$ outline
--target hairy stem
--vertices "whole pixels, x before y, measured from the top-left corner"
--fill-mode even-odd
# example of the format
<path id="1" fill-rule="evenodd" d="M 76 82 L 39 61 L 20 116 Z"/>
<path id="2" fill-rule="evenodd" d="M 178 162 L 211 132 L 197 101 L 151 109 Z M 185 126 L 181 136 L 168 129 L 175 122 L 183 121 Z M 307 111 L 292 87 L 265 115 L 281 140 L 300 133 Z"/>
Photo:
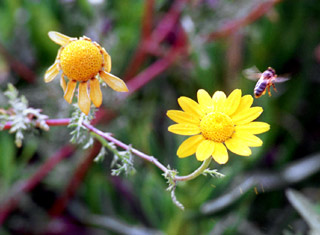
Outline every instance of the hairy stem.
<path id="1" fill-rule="evenodd" d="M 113 137 L 109 133 L 105 133 L 87 123 L 83 123 L 83 127 L 84 126 L 94 133 L 95 133 L 94 136 L 99 140 L 103 142 L 102 138 L 113 143 L 119 147 L 126 150 L 130 150 L 133 154 L 143 159 L 152 163 L 164 172 L 166 172 L 170 170 L 167 168 L 154 157 L 146 154 L 128 145 L 127 145 Z M 175 181 L 186 181 L 191 180 L 197 177 L 202 174 L 202 173 L 209 165 L 211 161 L 211 158 L 208 158 L 208 159 L 204 161 L 200 167 L 192 173 L 188 175 L 184 176 L 176 176 L 172 179 Z"/>
<path id="2" fill-rule="evenodd" d="M 206 170 L 210 163 L 212 158 L 210 157 L 204 161 L 203 162 L 201 166 L 196 170 L 190 174 L 185 176 L 177 176 L 173 179 L 176 181 L 186 181 L 191 180 L 197 177 L 202 174 L 204 170 Z"/>

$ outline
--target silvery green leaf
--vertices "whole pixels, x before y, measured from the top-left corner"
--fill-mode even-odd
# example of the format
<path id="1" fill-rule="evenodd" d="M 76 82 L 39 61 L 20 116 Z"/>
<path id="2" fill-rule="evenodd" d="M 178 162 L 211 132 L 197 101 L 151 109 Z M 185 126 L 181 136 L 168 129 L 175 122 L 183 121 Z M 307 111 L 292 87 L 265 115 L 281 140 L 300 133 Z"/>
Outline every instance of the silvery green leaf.
<path id="1" fill-rule="evenodd" d="M 290 189 L 286 190 L 286 195 L 288 199 L 292 205 L 299 213 L 310 227 L 310 235 L 319 235 L 320 233 L 320 215 L 314 211 L 314 206 L 304 195 L 297 191 Z"/>

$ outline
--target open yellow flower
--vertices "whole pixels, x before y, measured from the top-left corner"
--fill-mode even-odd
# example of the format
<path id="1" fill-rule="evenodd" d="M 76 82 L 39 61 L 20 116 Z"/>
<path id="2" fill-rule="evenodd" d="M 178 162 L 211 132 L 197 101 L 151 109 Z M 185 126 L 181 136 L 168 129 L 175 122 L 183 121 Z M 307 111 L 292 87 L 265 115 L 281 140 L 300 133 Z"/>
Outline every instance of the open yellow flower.
<path id="1" fill-rule="evenodd" d="M 91 100 L 96 107 L 100 107 L 102 103 L 102 94 L 99 81 L 98 76 L 114 90 L 120 92 L 127 92 L 128 89 L 125 83 L 119 78 L 111 74 L 111 58 L 104 48 L 89 38 L 85 36 L 79 38 L 72 38 L 57 32 L 51 31 L 48 34 L 51 40 L 60 45 L 61 47 L 58 52 L 56 59 L 53 65 L 49 67 L 45 74 L 44 80 L 46 83 L 50 82 L 62 71 L 60 82 L 60 84 L 64 92 L 64 97 L 67 102 L 71 104 L 77 83 L 79 81 L 78 96 L 78 105 L 82 112 L 88 115 L 90 110 Z M 66 76 L 69 80 L 67 85 L 65 78 Z"/>
<path id="2" fill-rule="evenodd" d="M 262 145 L 262 140 L 254 135 L 268 131 L 270 127 L 268 123 L 254 121 L 264 110 L 260 107 L 251 107 L 253 100 L 252 95 L 246 95 L 242 97 L 241 90 L 235 89 L 227 98 L 224 92 L 220 91 L 215 92 L 212 98 L 205 90 L 201 89 L 197 93 L 198 103 L 187 97 L 179 97 L 178 102 L 183 111 L 175 110 L 169 110 L 166 115 L 178 124 L 169 125 L 168 130 L 173 133 L 181 135 L 192 135 L 182 143 L 177 151 L 178 157 L 182 158 L 187 157 L 195 153 L 198 161 L 203 161 L 212 156 L 215 161 L 220 164 L 225 164 L 228 160 L 228 153 L 227 149 L 236 154 L 244 156 L 252 155 L 250 147 L 257 147 Z"/>

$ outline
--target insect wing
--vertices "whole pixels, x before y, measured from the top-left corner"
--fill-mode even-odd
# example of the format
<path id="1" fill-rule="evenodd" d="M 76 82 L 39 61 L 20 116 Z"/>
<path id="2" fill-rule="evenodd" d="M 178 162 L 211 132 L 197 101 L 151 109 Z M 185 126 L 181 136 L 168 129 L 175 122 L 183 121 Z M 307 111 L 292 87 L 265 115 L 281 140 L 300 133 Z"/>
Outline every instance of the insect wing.
<path id="1" fill-rule="evenodd" d="M 286 81 L 290 79 L 287 77 L 276 77 L 273 82 L 276 83 L 281 83 Z"/>
<path id="2" fill-rule="evenodd" d="M 260 78 L 262 73 L 260 72 L 256 66 L 252 66 L 254 67 L 251 67 L 247 69 L 243 70 L 243 74 L 247 79 L 256 81 Z"/>

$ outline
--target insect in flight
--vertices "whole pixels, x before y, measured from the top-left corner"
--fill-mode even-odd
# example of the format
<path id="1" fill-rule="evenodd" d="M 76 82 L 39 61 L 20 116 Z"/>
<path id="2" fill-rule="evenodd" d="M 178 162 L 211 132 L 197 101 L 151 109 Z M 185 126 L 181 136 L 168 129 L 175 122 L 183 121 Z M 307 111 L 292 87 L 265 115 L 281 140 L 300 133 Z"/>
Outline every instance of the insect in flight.
<path id="1" fill-rule="evenodd" d="M 272 86 L 275 91 L 277 91 L 275 86 L 274 83 L 279 83 L 284 82 L 288 80 L 288 78 L 284 77 L 278 77 L 274 69 L 270 67 L 268 67 L 268 69 L 261 73 L 256 67 L 252 67 L 243 71 L 245 77 L 251 80 L 257 81 L 256 85 L 254 89 L 254 94 L 255 98 L 259 98 L 261 96 L 265 94 L 266 90 L 268 90 L 268 95 L 271 96 L 270 86 L 271 87 Z"/>

